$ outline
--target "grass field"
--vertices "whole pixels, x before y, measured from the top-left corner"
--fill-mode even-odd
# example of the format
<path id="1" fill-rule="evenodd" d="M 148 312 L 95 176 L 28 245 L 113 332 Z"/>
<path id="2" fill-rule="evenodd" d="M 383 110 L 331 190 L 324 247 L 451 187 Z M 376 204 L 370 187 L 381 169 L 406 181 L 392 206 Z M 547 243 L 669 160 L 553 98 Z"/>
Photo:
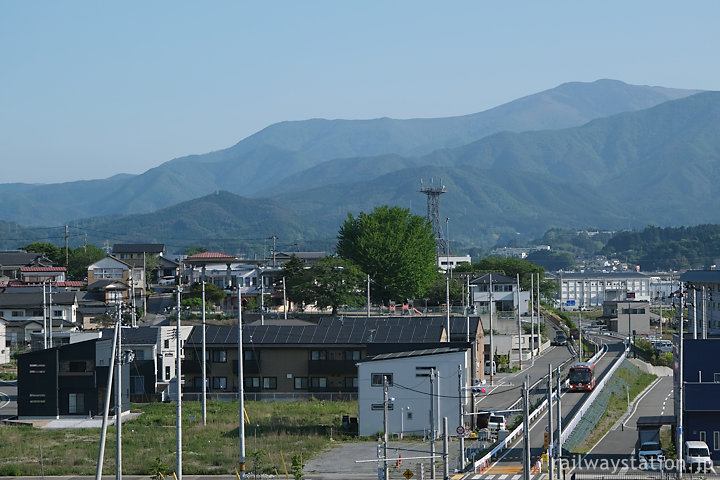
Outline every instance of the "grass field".
<path id="1" fill-rule="evenodd" d="M 308 458 L 323 450 L 329 443 L 331 432 L 334 438 L 342 438 L 342 415 L 357 416 L 357 402 L 302 401 L 298 402 L 246 402 L 246 409 L 250 422 L 245 424 L 246 465 L 249 472 L 268 473 L 291 471 L 291 457 L 298 455 Z M 27 427 L 0 426 L 0 476 L 23 475 L 95 475 L 100 435 L 100 429 L 80 429 L 52 430 Z M 200 402 L 182 404 L 183 474 L 230 474 L 237 467 L 239 455 L 238 426 L 238 403 L 211 401 L 207 408 L 207 425 L 203 427 Z M 151 474 L 159 469 L 164 474 L 172 474 L 176 460 L 176 403 L 155 403 L 134 405 L 131 411 L 144 413 L 137 418 L 124 422 L 122 452 L 124 474 Z M 113 474 L 115 470 L 115 428 L 108 428 L 103 474 Z"/>

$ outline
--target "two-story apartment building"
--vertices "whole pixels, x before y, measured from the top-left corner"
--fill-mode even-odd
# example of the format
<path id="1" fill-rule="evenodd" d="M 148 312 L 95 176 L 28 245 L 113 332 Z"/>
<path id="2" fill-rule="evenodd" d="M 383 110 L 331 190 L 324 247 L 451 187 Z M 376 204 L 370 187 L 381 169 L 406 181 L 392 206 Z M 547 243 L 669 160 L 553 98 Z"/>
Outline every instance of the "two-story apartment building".
<path id="1" fill-rule="evenodd" d="M 477 317 L 472 317 L 470 342 L 466 342 L 466 318 L 452 318 L 450 339 L 446 333 L 444 317 L 414 318 L 401 317 L 361 318 L 323 319 L 319 324 L 265 325 L 243 325 L 243 350 L 244 392 L 251 398 L 263 398 L 280 394 L 300 396 L 331 394 L 346 394 L 353 399 L 357 392 L 357 363 L 370 352 L 374 354 L 429 347 L 462 345 L 471 352 L 472 363 L 470 369 L 473 381 L 484 375 L 481 365 L 483 352 L 482 327 Z M 237 392 L 237 326 L 206 326 L 207 373 L 209 392 Z M 185 359 L 183 366 L 185 381 L 185 392 L 200 392 L 202 388 L 202 327 L 195 327 L 185 345 Z"/>

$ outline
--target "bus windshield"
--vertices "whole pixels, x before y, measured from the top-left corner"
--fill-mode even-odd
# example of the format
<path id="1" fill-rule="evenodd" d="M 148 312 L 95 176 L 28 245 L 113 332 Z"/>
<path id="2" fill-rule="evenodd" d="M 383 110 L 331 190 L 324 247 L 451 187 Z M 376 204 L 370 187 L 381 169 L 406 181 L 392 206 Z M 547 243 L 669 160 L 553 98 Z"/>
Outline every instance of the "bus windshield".
<path id="1" fill-rule="evenodd" d="M 570 383 L 577 384 L 586 384 L 591 382 L 592 378 L 592 373 L 587 369 L 580 370 L 571 370 L 569 376 Z"/>

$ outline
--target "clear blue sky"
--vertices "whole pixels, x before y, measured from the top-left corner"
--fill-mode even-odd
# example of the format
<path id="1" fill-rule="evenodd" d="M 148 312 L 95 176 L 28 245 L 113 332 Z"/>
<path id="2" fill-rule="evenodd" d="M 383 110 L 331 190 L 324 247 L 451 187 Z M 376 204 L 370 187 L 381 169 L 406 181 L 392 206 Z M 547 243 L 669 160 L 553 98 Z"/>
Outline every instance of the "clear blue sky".
<path id="1" fill-rule="evenodd" d="M 630 1 L 355 1 L 144 1 L 100 2 L 92 0 L 44 1 L 0 0 L 0 182 L 48 183 L 107 177 L 117 173 L 140 173 L 175 157 L 223 149 L 275 122 L 313 118 L 348 119 L 438 117 L 474 113 L 567 82 L 611 78 L 634 84 L 720 90 L 719 1 Z"/>

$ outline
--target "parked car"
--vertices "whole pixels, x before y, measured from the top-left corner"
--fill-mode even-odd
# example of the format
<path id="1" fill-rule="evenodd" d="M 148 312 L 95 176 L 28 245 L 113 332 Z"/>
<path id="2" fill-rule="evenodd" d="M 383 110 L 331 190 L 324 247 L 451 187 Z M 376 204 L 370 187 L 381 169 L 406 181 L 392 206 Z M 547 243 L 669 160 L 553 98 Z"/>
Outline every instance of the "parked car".
<path id="1" fill-rule="evenodd" d="M 485 362 L 484 371 L 485 375 L 496 374 L 496 370 L 497 366 L 495 361 L 492 362 L 492 372 L 491 374 L 490 360 L 486 360 Z"/>
<path id="2" fill-rule="evenodd" d="M 689 471 L 711 471 L 713 463 L 710 457 L 709 449 L 706 443 L 702 441 L 684 441 L 683 457 L 685 469 Z"/>
<path id="3" fill-rule="evenodd" d="M 657 351 L 664 353 L 673 352 L 673 345 L 671 341 L 669 340 L 658 340 L 654 342 L 653 343 L 654 349 Z"/>

